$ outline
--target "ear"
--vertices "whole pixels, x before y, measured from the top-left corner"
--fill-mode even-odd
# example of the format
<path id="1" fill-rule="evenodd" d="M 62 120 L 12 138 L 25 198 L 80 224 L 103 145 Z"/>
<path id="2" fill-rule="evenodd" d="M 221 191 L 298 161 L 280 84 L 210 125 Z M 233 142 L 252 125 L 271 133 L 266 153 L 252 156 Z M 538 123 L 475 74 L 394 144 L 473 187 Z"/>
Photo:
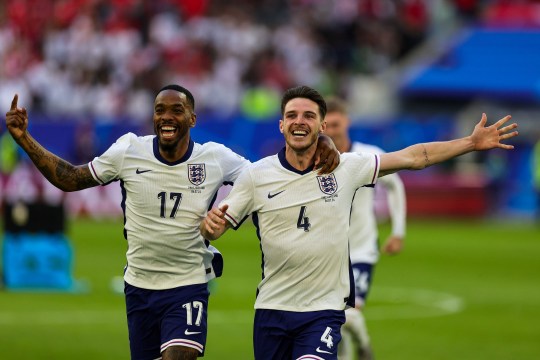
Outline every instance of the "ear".
<path id="1" fill-rule="evenodd" d="M 323 120 L 321 124 L 321 126 L 319 132 L 320 133 L 324 133 L 326 129 L 326 125 L 327 125 L 325 120 Z"/>
<path id="2" fill-rule="evenodd" d="M 282 133 L 284 133 L 283 126 L 283 121 L 281 118 L 279 121 L 279 127 L 280 133 L 284 134 Z"/>
<path id="3" fill-rule="evenodd" d="M 190 127 L 195 127 L 196 123 L 196 119 L 197 115 L 194 113 L 193 113 L 190 119 Z"/>

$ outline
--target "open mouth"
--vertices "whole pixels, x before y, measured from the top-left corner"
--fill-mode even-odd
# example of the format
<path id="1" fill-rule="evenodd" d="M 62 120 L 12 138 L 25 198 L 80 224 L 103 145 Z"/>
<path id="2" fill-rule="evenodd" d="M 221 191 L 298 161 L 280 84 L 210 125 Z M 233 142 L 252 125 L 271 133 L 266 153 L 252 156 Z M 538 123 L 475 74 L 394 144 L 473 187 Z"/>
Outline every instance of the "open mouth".
<path id="1" fill-rule="evenodd" d="M 168 126 L 162 126 L 160 129 L 160 133 L 162 138 L 165 139 L 169 139 L 174 137 L 177 131 L 177 128 L 174 126 L 166 125 Z"/>
<path id="2" fill-rule="evenodd" d="M 294 137 L 300 137 L 298 138 L 306 137 L 308 133 L 306 132 L 308 131 L 302 130 L 295 130 L 291 132 Z"/>

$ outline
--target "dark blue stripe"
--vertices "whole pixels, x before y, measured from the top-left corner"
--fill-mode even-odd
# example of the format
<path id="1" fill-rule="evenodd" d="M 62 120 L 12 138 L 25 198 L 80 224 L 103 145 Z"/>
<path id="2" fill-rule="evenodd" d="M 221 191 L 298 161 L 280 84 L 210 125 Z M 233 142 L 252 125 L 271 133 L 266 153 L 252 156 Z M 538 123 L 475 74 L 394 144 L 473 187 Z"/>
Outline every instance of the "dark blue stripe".
<path id="1" fill-rule="evenodd" d="M 288 163 L 287 159 L 286 161 L 285 151 L 285 147 L 278 153 L 278 157 L 281 164 L 284 168 L 292 172 L 296 173 L 300 175 L 304 175 L 309 173 L 314 170 L 313 169 L 315 164 L 311 164 L 307 169 L 302 171 L 298 170 Z"/>
<path id="2" fill-rule="evenodd" d="M 265 262 L 264 257 L 264 253 L 262 247 L 262 243 L 261 239 L 259 223 L 258 215 L 255 211 L 252 214 L 252 220 L 254 225 L 256 229 L 256 233 L 258 240 L 259 238 L 259 242 L 261 253 L 261 279 L 262 281 L 265 277 L 264 270 L 264 264 Z M 257 297 L 259 293 L 259 289 L 257 287 L 256 293 L 256 297 Z"/>
<path id="3" fill-rule="evenodd" d="M 127 231 L 125 227 L 126 221 L 126 203 L 127 193 L 124 185 L 124 181 L 122 180 L 120 180 L 121 194 L 122 192 L 121 208 L 123 213 L 124 221 L 124 227 L 123 229 L 124 237 L 127 241 Z"/>
<path id="4" fill-rule="evenodd" d="M 179 164 L 188 160 L 190 157 L 193 151 L 194 145 L 194 143 L 192 139 L 189 140 L 188 148 L 186 152 L 182 158 L 176 161 L 172 162 L 167 161 L 167 160 L 162 157 L 159 151 L 159 148 L 157 136 L 155 136 L 153 140 L 153 149 L 154 155 L 156 159 L 165 164 L 171 166 Z"/>

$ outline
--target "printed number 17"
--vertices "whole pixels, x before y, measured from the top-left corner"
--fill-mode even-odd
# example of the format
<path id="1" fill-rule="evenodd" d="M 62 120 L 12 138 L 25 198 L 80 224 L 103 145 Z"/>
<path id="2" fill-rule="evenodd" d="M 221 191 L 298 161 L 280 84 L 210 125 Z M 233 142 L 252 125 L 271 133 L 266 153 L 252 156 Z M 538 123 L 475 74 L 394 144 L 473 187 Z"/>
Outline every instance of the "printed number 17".
<path id="1" fill-rule="evenodd" d="M 181 193 L 171 192 L 170 195 L 170 200 L 174 200 L 174 204 L 171 212 L 169 217 L 171 218 L 175 218 L 176 214 L 182 198 L 182 194 Z M 161 202 L 160 215 L 161 218 L 165 218 L 166 206 L 166 192 L 160 192 L 157 197 L 160 198 Z"/>

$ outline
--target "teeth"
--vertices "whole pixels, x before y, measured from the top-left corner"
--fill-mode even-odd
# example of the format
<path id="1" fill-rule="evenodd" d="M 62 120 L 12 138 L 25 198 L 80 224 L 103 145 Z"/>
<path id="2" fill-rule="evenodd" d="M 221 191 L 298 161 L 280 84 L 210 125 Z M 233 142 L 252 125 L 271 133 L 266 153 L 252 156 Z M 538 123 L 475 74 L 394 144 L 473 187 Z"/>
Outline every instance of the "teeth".
<path id="1" fill-rule="evenodd" d="M 174 131 L 175 129 L 175 127 L 167 126 L 163 126 L 161 129 L 165 131 Z"/>
<path id="2" fill-rule="evenodd" d="M 293 135 L 305 135 L 308 133 L 305 131 L 295 130 L 297 131 L 293 131 Z"/>

